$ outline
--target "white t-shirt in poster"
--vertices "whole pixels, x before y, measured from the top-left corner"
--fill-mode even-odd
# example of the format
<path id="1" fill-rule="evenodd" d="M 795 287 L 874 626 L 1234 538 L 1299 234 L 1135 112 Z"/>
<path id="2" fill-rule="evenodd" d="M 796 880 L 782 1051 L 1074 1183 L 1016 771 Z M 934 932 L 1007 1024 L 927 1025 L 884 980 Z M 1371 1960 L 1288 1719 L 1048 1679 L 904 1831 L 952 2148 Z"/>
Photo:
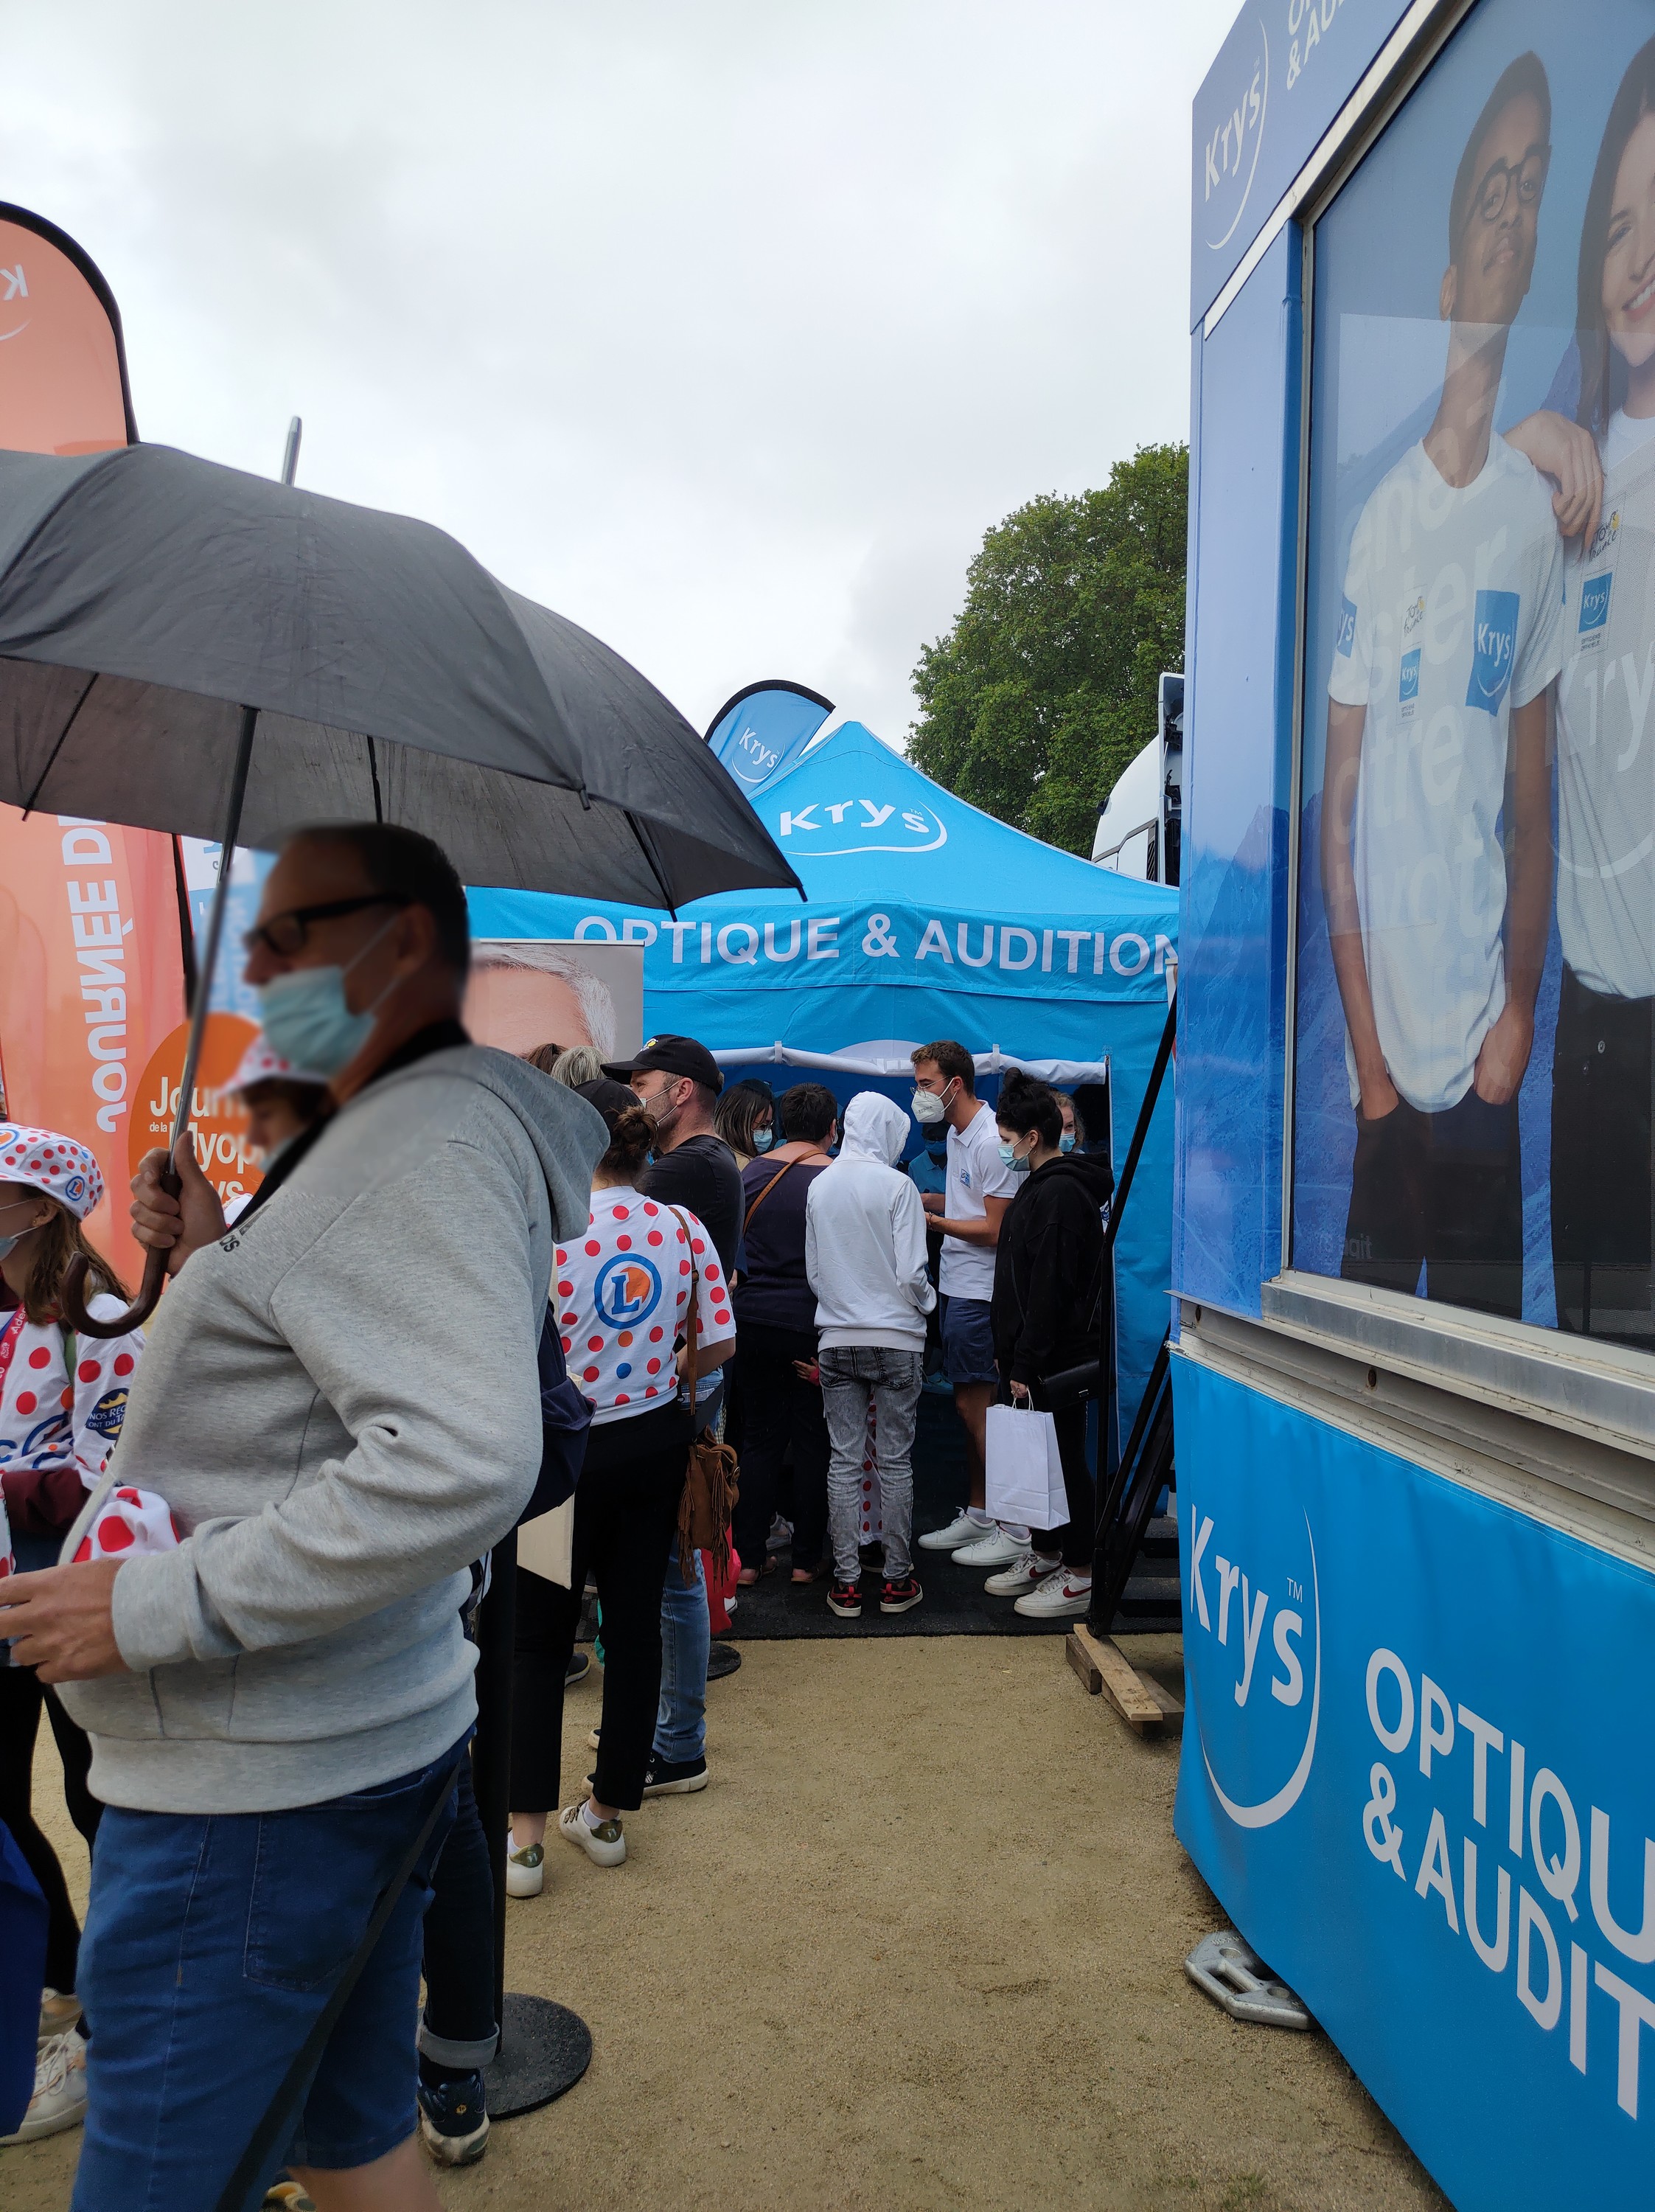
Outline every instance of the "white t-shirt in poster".
<path id="1" fill-rule="evenodd" d="M 1602 518 L 1591 544 L 1566 562 L 1565 658 L 1558 693 L 1558 837 L 1557 915 L 1564 958 L 1583 983 L 1601 994 L 1634 1000 L 1655 994 L 1655 418 L 1628 418 L 1617 411 L 1604 441 L 1605 480 Z"/>
<path id="2" fill-rule="evenodd" d="M 944 1203 L 947 1218 L 956 1219 L 985 1218 L 985 1196 L 1009 1198 L 1015 1194 L 1019 1181 L 999 1157 L 997 1124 L 987 1103 L 982 1103 L 962 1133 L 950 1126 L 948 1132 Z M 943 1296 L 987 1301 L 992 1295 L 995 1250 L 943 1235 L 939 1268 L 939 1287 Z"/>
<path id="3" fill-rule="evenodd" d="M 727 1340 L 736 1333 L 727 1287 L 712 1242 L 697 1216 L 682 1208 L 683 1229 L 671 1210 L 628 1187 L 594 1190 L 586 1234 L 556 1249 L 552 1296 L 570 1378 L 595 1405 L 594 1425 L 603 1425 L 672 1402 L 680 1394 L 674 1364 L 675 1339 L 688 1336 L 692 1260 L 698 1276 L 698 1343 L 704 1348 Z"/>
<path id="4" fill-rule="evenodd" d="M 1478 1049 L 1505 1006 L 1502 935 L 1507 886 L 1500 834 L 1511 709 L 1536 699 L 1556 677 L 1562 660 L 1563 562 L 1547 485 L 1526 459 L 1494 434 L 1483 470 L 1469 487 L 1451 488 L 1416 443 L 1369 495 L 1354 535 L 1329 690 L 1336 702 L 1366 708 L 1353 853 L 1365 957 L 1378 1033 L 1393 1084 L 1416 1109 L 1434 1113 L 1455 1105 L 1470 1087 Z M 1353 1105 L 1360 1095 L 1348 1036 L 1347 1057 Z"/>

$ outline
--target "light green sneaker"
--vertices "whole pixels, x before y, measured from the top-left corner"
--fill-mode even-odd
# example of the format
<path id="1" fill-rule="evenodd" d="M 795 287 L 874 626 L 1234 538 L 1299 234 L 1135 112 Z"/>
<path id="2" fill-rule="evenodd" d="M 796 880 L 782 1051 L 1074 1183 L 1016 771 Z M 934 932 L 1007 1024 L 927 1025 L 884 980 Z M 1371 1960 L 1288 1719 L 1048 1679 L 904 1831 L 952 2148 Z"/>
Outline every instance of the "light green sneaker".
<path id="1" fill-rule="evenodd" d="M 506 1889 L 509 1896 L 521 1898 L 535 1897 L 541 1893 L 543 1883 L 543 1844 L 537 1843 L 518 1850 L 508 1850 L 506 1866 Z"/>
<path id="2" fill-rule="evenodd" d="M 560 1816 L 559 1829 L 568 1840 L 583 1849 L 597 1864 L 609 1868 L 624 1863 L 627 1852 L 621 1820 L 613 1818 L 601 1822 L 594 1828 L 584 1818 L 585 1801 L 566 1808 Z"/>

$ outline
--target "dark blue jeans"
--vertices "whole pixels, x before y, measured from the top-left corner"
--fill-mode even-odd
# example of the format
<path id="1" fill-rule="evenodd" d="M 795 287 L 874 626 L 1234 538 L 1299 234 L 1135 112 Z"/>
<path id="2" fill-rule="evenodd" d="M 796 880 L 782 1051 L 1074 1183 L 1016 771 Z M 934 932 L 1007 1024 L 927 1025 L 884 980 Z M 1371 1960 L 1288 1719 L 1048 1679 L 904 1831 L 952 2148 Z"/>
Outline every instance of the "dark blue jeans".
<path id="1" fill-rule="evenodd" d="M 437 1784 L 464 1753 L 459 1744 L 423 1770 L 323 1803 L 266 1814 L 173 1814 L 107 1807 L 100 1826 L 81 1960 L 81 1992 L 96 2027 L 88 2051 L 88 2109 L 73 2200 L 74 2212 L 146 2212 L 212 2207 L 365 1932 L 375 1905 L 428 1815 Z M 431 1893 L 431 1871 L 452 1820 L 452 1793 L 324 2049 L 288 2145 L 272 2154 L 261 2189 L 285 2163 L 336 2169 L 369 2164 L 403 2142 L 416 2127 L 415 2038 L 423 1918 Z"/>

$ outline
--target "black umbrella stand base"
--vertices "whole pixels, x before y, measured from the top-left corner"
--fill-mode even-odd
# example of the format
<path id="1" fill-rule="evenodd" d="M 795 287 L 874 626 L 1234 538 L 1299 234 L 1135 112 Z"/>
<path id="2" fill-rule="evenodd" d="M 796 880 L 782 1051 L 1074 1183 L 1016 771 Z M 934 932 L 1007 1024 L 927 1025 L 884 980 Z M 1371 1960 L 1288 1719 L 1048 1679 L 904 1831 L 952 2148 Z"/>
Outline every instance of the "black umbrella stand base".
<path id="1" fill-rule="evenodd" d="M 508 1991 L 504 1997 L 501 2048 L 484 2073 L 487 2112 L 491 2121 L 508 2119 L 532 2112 L 551 2102 L 573 2087 L 587 2071 L 592 2054 L 591 2034 L 583 2020 L 568 2008 L 546 1998 Z"/>

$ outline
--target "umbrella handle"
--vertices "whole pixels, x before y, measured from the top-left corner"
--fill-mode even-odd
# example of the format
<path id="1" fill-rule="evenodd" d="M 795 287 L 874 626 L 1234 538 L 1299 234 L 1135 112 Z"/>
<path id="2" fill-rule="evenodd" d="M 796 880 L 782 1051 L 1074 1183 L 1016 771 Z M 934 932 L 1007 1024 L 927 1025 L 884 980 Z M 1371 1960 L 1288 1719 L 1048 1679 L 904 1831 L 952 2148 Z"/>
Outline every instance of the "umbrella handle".
<path id="1" fill-rule="evenodd" d="M 151 1249 L 146 1254 L 144 1270 L 137 1297 L 130 1308 L 112 1318 L 100 1321 L 92 1316 L 88 1308 L 87 1288 L 89 1263 L 84 1254 L 75 1254 L 69 1262 L 59 1296 L 64 1316 L 78 1335 L 106 1340 L 127 1334 L 142 1325 L 154 1312 L 161 1297 L 168 1255 L 165 1250 Z M 169 1195 L 177 1196 L 181 1185 L 178 1172 L 169 1158 L 161 1171 L 161 1186 Z"/>

